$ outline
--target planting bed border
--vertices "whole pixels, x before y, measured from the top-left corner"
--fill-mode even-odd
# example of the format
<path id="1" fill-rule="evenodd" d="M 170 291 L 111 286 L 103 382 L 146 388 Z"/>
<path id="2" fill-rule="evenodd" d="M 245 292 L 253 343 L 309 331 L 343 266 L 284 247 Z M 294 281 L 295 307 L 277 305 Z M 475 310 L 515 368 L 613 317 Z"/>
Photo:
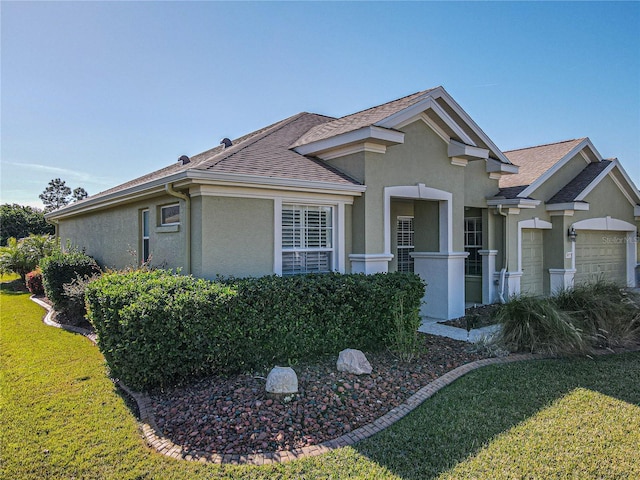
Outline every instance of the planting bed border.
<path id="1" fill-rule="evenodd" d="M 428 384 L 412 395 L 402 404 L 394 408 L 378 419 L 349 433 L 316 445 L 286 451 L 245 454 L 213 454 L 208 457 L 195 458 L 183 452 L 182 447 L 174 443 L 160 433 L 150 408 L 150 399 L 146 394 L 132 390 L 119 380 L 113 380 L 118 387 L 135 400 L 139 411 L 139 422 L 142 433 L 148 445 L 163 455 L 180 460 L 195 461 L 202 463 L 237 465 L 262 465 L 285 462 L 306 457 L 317 456 L 338 448 L 352 445 L 383 430 L 404 417 L 441 389 L 451 384 L 456 380 L 470 372 L 488 365 L 505 364 L 519 361 L 550 358 L 555 358 L 549 355 L 533 354 L 512 354 L 506 357 L 481 359 L 474 361 L 451 370 Z M 31 300 L 48 310 L 42 321 L 47 325 L 84 335 L 96 345 L 96 334 L 82 328 L 59 324 L 52 319 L 54 311 L 52 307 L 38 298 L 31 296 Z M 597 352 L 598 355 L 609 354 L 613 352 L 604 350 Z"/>

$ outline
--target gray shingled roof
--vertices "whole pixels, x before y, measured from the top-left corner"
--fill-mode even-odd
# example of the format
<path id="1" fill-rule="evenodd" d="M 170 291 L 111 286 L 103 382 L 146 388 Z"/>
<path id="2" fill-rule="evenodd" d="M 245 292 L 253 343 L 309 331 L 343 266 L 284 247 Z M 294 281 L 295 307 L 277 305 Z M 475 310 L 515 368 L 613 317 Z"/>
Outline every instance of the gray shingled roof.
<path id="1" fill-rule="evenodd" d="M 588 185 L 605 169 L 612 163 L 610 160 L 601 160 L 603 161 L 588 164 L 583 170 L 566 185 L 562 188 L 547 202 L 548 204 L 565 203 L 573 202 Z"/>
<path id="2" fill-rule="evenodd" d="M 512 163 L 519 166 L 519 173 L 510 175 L 505 175 L 500 178 L 499 185 L 502 190 L 511 187 L 527 186 L 531 184 L 551 168 L 581 142 L 586 139 L 581 138 L 537 146 L 503 152 Z"/>
<path id="3" fill-rule="evenodd" d="M 335 183 L 345 185 L 359 185 L 359 183 L 318 159 L 303 156 L 289 149 L 289 145 L 309 129 L 326 122 L 333 120 L 333 118 L 309 113 L 300 113 L 234 140 L 231 147 L 225 148 L 221 145 L 191 157 L 190 162 L 184 166 L 180 161 L 112 188 L 91 196 L 75 205 L 142 185 L 171 175 L 189 170 L 251 175 L 299 180 Z"/>
<path id="4" fill-rule="evenodd" d="M 299 138 L 296 142 L 291 145 L 292 148 L 336 136 L 345 133 L 357 130 L 364 127 L 373 125 L 378 122 L 421 101 L 426 95 L 435 89 L 427 89 L 383 104 L 318 125 L 311 129 Z"/>
<path id="5" fill-rule="evenodd" d="M 517 197 L 528 185 L 523 185 L 519 186 L 503 188 L 500 188 L 497 197 L 501 197 L 509 199 L 513 199 Z"/>

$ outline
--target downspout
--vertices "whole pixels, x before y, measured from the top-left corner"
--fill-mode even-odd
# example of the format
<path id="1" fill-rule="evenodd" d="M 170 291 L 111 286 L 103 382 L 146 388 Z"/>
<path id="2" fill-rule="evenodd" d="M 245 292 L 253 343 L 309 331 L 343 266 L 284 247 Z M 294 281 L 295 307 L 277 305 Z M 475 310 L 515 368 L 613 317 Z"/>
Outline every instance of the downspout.
<path id="1" fill-rule="evenodd" d="M 508 213 L 504 213 L 502 210 L 502 205 L 498 203 L 497 208 L 497 213 L 505 218 L 503 226 L 504 234 L 503 259 L 502 268 L 500 272 L 498 294 L 499 299 L 502 304 L 506 303 L 504 296 L 505 277 L 507 269 L 508 255 L 508 245 L 509 237 L 507 229 L 508 227 L 507 223 Z"/>
<path id="2" fill-rule="evenodd" d="M 191 206 L 190 197 L 186 194 L 177 191 L 173 189 L 173 186 L 170 182 L 165 185 L 165 190 L 167 194 L 185 201 L 185 225 L 186 259 L 186 274 L 191 275 Z"/>

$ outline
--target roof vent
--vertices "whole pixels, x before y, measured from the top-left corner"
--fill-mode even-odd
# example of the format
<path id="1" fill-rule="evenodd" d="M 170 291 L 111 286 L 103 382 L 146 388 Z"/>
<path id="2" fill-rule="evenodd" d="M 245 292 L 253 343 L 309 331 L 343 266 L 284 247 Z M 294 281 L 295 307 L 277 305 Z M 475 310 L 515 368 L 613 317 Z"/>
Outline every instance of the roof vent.
<path id="1" fill-rule="evenodd" d="M 232 141 L 228 138 L 224 137 L 219 143 L 224 145 L 224 148 L 228 148 L 228 147 L 232 146 Z"/>
<path id="2" fill-rule="evenodd" d="M 190 163 L 190 159 L 188 156 L 184 155 L 182 155 L 179 159 L 179 163 L 180 161 L 182 165 L 186 165 L 186 164 Z"/>

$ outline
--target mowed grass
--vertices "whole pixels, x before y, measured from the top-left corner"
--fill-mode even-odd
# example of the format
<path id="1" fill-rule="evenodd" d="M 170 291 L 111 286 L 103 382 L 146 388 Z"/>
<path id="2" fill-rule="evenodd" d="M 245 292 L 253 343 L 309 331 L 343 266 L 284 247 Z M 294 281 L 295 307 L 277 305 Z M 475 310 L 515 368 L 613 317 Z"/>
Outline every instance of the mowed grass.
<path id="1" fill-rule="evenodd" d="M 539 361 L 484 368 L 469 374 L 433 397 L 402 421 L 364 442 L 317 457 L 279 465 L 222 467 L 168 459 L 148 449 L 141 438 L 135 418 L 106 375 L 104 360 L 98 349 L 84 337 L 49 327 L 41 322 L 44 311 L 28 299 L 28 294 L 12 291 L 5 282 L 0 297 L 0 476 L 7 479 L 82 478 L 109 479 L 148 479 L 244 478 L 248 479 L 381 478 L 401 479 L 448 478 L 640 478 L 640 354 L 636 353 L 588 359 Z"/>

